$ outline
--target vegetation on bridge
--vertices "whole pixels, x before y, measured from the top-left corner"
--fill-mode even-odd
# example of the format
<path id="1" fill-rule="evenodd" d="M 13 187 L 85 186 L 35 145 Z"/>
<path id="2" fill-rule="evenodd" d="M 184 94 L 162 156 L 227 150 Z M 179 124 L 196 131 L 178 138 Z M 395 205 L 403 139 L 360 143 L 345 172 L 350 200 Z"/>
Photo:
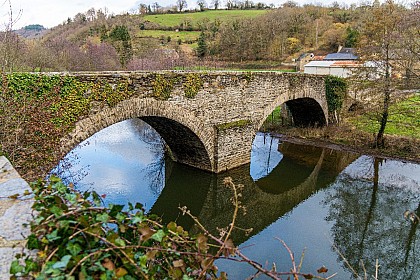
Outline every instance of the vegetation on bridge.
<path id="1" fill-rule="evenodd" d="M 183 89 L 185 97 L 190 98 L 194 98 L 202 87 L 203 85 L 203 81 L 199 73 L 189 73 L 184 76 L 186 77 L 177 76 L 172 73 L 167 73 L 165 74 L 157 74 L 152 84 L 154 97 L 160 100 L 165 100 L 169 99 L 174 88 L 175 84 L 182 84 Z"/>
<path id="2" fill-rule="evenodd" d="M 343 78 L 335 76 L 327 76 L 325 79 L 325 86 L 328 109 L 330 116 L 329 120 L 338 123 L 339 121 L 339 111 L 341 110 L 344 99 L 347 93 L 348 87 L 347 81 Z"/>
<path id="3" fill-rule="evenodd" d="M 188 75 L 187 73 L 185 80 L 183 84 L 185 95 L 188 98 L 192 98 L 196 96 L 198 92 L 201 88 L 203 86 L 203 82 L 199 74 L 195 73 L 189 73 Z"/>
<path id="4" fill-rule="evenodd" d="M 13 163 L 17 167 L 23 169 L 26 177 L 33 179 L 37 176 L 46 174 L 51 166 L 58 160 L 59 142 L 61 138 L 73 128 L 75 122 L 81 117 L 87 115 L 95 103 L 99 106 L 114 106 L 119 102 L 132 94 L 128 87 L 128 82 L 123 82 L 116 85 L 111 85 L 107 83 L 90 83 L 77 81 L 75 77 L 69 76 L 33 74 L 27 73 L 2 74 L 2 93 L 0 97 L 0 122 L 2 128 L 0 132 L 0 149 Z"/>

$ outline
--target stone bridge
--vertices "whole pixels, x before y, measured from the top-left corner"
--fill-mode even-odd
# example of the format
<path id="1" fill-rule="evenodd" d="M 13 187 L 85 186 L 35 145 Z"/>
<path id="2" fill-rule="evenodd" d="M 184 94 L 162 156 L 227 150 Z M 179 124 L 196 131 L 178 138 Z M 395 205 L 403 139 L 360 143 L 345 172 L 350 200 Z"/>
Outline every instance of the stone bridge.
<path id="1" fill-rule="evenodd" d="M 67 153 L 78 144 L 102 129 L 115 123 L 132 118 L 140 118 L 153 127 L 163 138 L 178 162 L 212 172 L 218 173 L 250 162 L 251 146 L 256 133 L 267 117 L 276 107 L 285 103 L 290 110 L 294 123 L 300 126 L 323 125 L 327 123 L 328 113 L 325 91 L 324 78 L 320 76 L 291 73 L 259 72 L 121 72 L 106 73 L 71 73 L 81 82 L 108 83 L 112 86 L 125 82 L 134 94 L 112 107 L 94 108 L 88 115 L 77 122 L 73 131 L 61 140 L 63 153 Z M 161 93 L 169 94 L 162 99 Z"/>

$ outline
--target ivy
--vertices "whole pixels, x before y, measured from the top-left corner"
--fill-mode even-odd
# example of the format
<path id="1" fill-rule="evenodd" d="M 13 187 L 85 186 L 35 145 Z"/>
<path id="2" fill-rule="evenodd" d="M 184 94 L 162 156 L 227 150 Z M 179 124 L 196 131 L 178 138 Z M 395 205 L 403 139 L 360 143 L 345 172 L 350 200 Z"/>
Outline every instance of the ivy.
<path id="1" fill-rule="evenodd" d="M 58 177 L 51 177 L 48 183 L 39 181 L 31 184 L 35 202 L 32 208 L 40 214 L 31 224 L 31 234 L 28 239 L 27 248 L 31 250 L 37 250 L 36 258 L 26 255 L 16 255 L 17 259 L 12 264 L 10 272 L 14 277 L 29 277 L 39 279 L 192 279 L 201 273 L 215 277 L 217 270 L 214 265 L 208 265 L 212 256 L 208 254 L 207 237 L 201 234 L 194 237 L 173 221 L 165 226 L 161 224 L 159 219 L 151 215 L 146 215 L 141 204 L 133 205 L 129 203 L 127 211 L 123 211 L 123 206 L 111 204 L 104 206 L 99 195 L 93 192 L 80 193 L 74 190 L 72 185 L 66 186 Z"/>
<path id="2" fill-rule="evenodd" d="M 347 81 L 343 78 L 335 76 L 327 76 L 325 79 L 326 96 L 327 100 L 328 108 L 329 112 L 333 112 L 338 111 L 341 109 L 348 87 Z"/>
<path id="3" fill-rule="evenodd" d="M 184 84 L 183 83 L 185 95 L 188 98 L 194 98 L 197 94 L 202 86 L 203 86 L 203 82 L 199 74 L 197 73 L 190 73 L 186 75 L 186 78 Z"/>
<path id="4" fill-rule="evenodd" d="M 50 75 L 26 73 L 16 73 L 8 74 L 2 73 L 2 92 L 0 96 L 0 123 L 2 128 L 0 132 L 0 149 L 12 161 L 15 166 L 21 166 L 27 179 L 33 179 L 45 175 L 44 168 L 52 167 L 59 157 L 60 145 L 59 140 L 73 129 L 75 123 L 84 116 L 88 115 L 93 101 L 99 102 L 103 106 L 114 106 L 123 100 L 129 98 L 133 93 L 129 86 L 128 81 L 123 81 L 117 84 L 84 82 L 79 81 L 76 77 L 64 75 Z"/>
<path id="5" fill-rule="evenodd" d="M 155 79 L 152 83 L 154 96 L 158 99 L 162 100 L 166 100 L 169 99 L 173 88 L 173 84 L 174 84 L 173 80 L 169 78 L 167 78 L 163 75 L 159 74 L 157 74 Z"/>
<path id="6" fill-rule="evenodd" d="M 243 77 L 244 77 L 244 79 L 248 82 L 246 83 L 250 83 L 253 79 L 254 77 L 252 72 L 250 71 L 246 73 L 245 73 Z"/>

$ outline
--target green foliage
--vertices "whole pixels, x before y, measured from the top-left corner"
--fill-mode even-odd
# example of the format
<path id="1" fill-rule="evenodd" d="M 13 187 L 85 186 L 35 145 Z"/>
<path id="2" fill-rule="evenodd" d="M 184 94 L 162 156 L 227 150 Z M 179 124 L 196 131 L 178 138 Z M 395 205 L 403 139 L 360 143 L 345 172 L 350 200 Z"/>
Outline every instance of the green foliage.
<path id="1" fill-rule="evenodd" d="M 102 102 L 106 104 L 111 107 L 113 107 L 120 102 L 130 97 L 134 93 L 128 86 L 128 82 L 127 80 L 115 85 L 112 85 L 106 82 L 98 83 L 94 83 L 90 84 L 90 88 L 89 89 L 91 93 L 88 100 L 91 101 L 93 100 Z"/>
<path id="2" fill-rule="evenodd" d="M 120 63 L 124 68 L 128 62 L 132 57 L 133 55 L 132 50 L 131 39 L 127 26 L 123 25 L 118 25 L 114 27 L 114 28 L 110 33 L 108 37 L 109 38 L 110 38 L 112 44 L 117 51 L 119 55 L 120 59 Z"/>
<path id="3" fill-rule="evenodd" d="M 25 30 L 31 30 L 40 31 L 45 30 L 45 27 L 39 24 L 30 24 L 32 25 L 28 25 L 23 28 Z"/>
<path id="4" fill-rule="evenodd" d="M 185 80 L 183 84 L 185 95 L 188 98 L 192 98 L 196 96 L 203 84 L 203 82 L 199 74 L 197 73 L 189 73 L 188 75 L 187 73 Z"/>
<path id="5" fill-rule="evenodd" d="M 171 92 L 173 88 L 173 80 L 169 77 L 165 77 L 165 76 L 161 74 L 157 74 L 155 79 L 152 83 L 154 96 L 158 99 L 162 100 L 166 100 L 169 99 Z"/>
<path id="6" fill-rule="evenodd" d="M 348 85 L 345 79 L 340 77 L 332 76 L 327 76 L 325 79 L 326 96 L 327 100 L 328 107 L 328 111 L 331 112 L 339 111 L 341 109 L 346 93 L 347 93 Z"/>
<path id="7" fill-rule="evenodd" d="M 159 38 L 164 37 L 166 38 L 171 37 L 171 41 L 179 41 L 179 39 L 181 43 L 187 43 L 196 42 L 200 34 L 200 32 L 194 31 L 181 31 L 159 30 L 141 30 L 137 32 L 136 36 L 140 38 Z"/>
<path id="8" fill-rule="evenodd" d="M 274 109 L 274 110 L 266 119 L 263 124 L 260 130 L 265 131 L 275 131 L 279 126 L 283 125 L 281 113 L 281 106 L 279 106 Z"/>
<path id="9" fill-rule="evenodd" d="M 253 72 L 249 71 L 248 72 L 244 74 L 244 79 L 248 82 L 246 83 L 250 83 L 253 79 L 254 78 L 252 73 Z"/>
<path id="10" fill-rule="evenodd" d="M 359 33 L 357 30 L 358 29 L 354 29 L 349 26 L 348 26 L 346 30 L 346 36 L 345 47 L 356 47 L 356 45 L 359 39 L 360 34 Z"/>
<path id="11" fill-rule="evenodd" d="M 130 41 L 131 39 L 128 29 L 125 25 L 116 25 L 113 30 L 110 32 L 109 37 L 110 38 L 115 41 Z"/>
<path id="12" fill-rule="evenodd" d="M 127 211 L 123 211 L 123 206 L 111 204 L 107 206 L 102 205 L 101 197 L 96 193 L 79 193 L 73 189 L 73 185 L 65 186 L 59 178 L 51 177 L 49 183 L 39 181 L 31 185 L 34 195 L 35 202 L 33 208 L 39 214 L 31 224 L 32 234 L 28 237 L 27 249 L 37 250 L 37 258 L 17 254 L 17 259 L 12 264 L 10 271 L 14 277 L 32 277 L 38 279 L 192 279 L 194 275 L 201 273 L 215 277 L 217 270 L 214 265 L 209 265 L 212 261 L 212 256 L 207 254 L 208 247 L 207 238 L 203 235 L 192 237 L 183 228 L 172 222 L 166 226 L 162 226 L 157 216 L 145 214 L 141 204 L 133 205 L 129 203 Z"/>
<path id="13" fill-rule="evenodd" d="M 198 57 L 201 58 L 202 58 L 207 54 L 208 50 L 206 41 L 206 37 L 204 32 L 201 32 L 199 37 L 198 40 L 198 46 L 196 52 Z"/>

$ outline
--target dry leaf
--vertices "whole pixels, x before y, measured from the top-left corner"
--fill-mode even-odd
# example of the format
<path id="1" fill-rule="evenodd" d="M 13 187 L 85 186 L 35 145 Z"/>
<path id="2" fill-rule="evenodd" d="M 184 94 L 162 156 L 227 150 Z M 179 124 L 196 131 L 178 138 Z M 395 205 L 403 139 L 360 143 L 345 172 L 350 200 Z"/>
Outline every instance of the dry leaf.
<path id="1" fill-rule="evenodd" d="M 103 267 L 107 269 L 112 271 L 115 270 L 115 265 L 109 258 L 105 258 L 102 263 Z"/>
<path id="2" fill-rule="evenodd" d="M 328 269 L 324 266 L 323 266 L 316 271 L 319 273 L 327 273 L 328 271 Z"/>

